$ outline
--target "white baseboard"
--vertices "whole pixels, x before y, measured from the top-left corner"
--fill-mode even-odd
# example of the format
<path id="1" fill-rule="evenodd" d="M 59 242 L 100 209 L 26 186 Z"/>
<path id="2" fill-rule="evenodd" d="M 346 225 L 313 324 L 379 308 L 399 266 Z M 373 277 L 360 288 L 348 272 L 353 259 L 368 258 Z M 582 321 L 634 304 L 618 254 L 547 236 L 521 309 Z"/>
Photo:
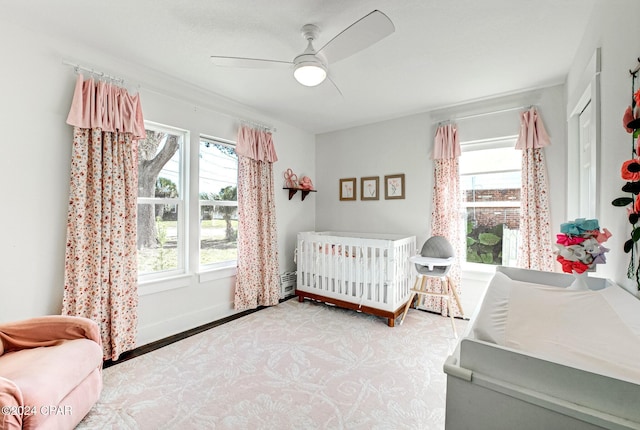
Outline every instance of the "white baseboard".
<path id="1" fill-rule="evenodd" d="M 233 308 L 233 301 L 228 303 L 220 304 L 193 312 L 176 316 L 162 321 L 138 327 L 137 341 L 136 348 L 150 343 L 200 326 L 215 321 L 222 319 L 237 313 Z"/>

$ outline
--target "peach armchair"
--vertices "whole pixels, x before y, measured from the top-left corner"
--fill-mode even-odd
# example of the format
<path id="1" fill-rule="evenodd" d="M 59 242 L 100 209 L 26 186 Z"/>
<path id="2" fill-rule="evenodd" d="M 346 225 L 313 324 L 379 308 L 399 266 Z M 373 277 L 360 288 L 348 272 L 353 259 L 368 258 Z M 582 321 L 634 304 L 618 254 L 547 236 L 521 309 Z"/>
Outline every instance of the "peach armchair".
<path id="1" fill-rule="evenodd" d="M 11 429 L 72 429 L 80 422 L 99 398 L 102 387 L 102 350 L 99 326 L 93 321 L 85 318 L 68 316 L 44 316 L 16 322 L 0 324 L 0 430 Z"/>

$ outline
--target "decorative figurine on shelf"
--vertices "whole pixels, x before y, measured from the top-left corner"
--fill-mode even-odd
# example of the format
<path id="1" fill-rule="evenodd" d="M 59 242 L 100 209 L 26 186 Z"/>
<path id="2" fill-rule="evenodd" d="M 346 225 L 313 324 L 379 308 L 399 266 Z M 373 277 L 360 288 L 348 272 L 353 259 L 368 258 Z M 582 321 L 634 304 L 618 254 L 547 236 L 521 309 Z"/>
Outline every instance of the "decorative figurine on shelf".
<path id="1" fill-rule="evenodd" d="M 294 189 L 299 188 L 297 175 L 291 170 L 293 169 L 288 168 L 284 173 L 285 184 L 285 188 L 287 188 Z"/>
<path id="2" fill-rule="evenodd" d="M 302 176 L 298 184 L 300 189 L 305 190 L 313 190 L 313 184 L 311 180 L 308 176 Z"/>

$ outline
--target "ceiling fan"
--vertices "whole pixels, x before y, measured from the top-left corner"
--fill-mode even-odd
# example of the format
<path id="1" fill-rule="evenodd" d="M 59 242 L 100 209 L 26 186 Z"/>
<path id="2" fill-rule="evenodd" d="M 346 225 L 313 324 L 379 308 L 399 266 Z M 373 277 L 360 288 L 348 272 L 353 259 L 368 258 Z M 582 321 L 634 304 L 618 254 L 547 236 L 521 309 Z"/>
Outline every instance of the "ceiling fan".
<path id="1" fill-rule="evenodd" d="M 220 56 L 215 55 L 211 56 L 211 61 L 218 66 L 244 68 L 276 68 L 280 67 L 293 68 L 293 75 L 300 84 L 311 87 L 321 84 L 327 77 L 329 63 L 334 63 L 346 58 L 370 46 L 394 32 L 395 28 L 391 20 L 382 12 L 375 10 L 358 20 L 341 32 L 317 51 L 313 46 L 313 41 L 317 39 L 319 28 L 312 24 L 306 24 L 301 28 L 302 36 L 309 42 L 304 52 L 297 56 L 291 61 L 240 57 Z"/>

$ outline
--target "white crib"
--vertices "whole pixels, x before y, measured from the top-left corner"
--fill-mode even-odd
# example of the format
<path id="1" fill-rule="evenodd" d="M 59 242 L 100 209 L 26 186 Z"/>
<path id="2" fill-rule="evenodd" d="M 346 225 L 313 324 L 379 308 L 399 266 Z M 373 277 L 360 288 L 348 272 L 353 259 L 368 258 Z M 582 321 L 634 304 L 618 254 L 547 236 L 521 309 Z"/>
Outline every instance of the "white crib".
<path id="1" fill-rule="evenodd" d="M 401 314 L 408 299 L 412 273 L 408 258 L 416 252 L 415 236 L 362 233 L 326 232 L 299 232 L 297 240 L 297 279 L 296 294 L 300 302 L 306 298 L 317 300 L 387 318 L 389 327 L 395 326 L 395 319 Z"/>

